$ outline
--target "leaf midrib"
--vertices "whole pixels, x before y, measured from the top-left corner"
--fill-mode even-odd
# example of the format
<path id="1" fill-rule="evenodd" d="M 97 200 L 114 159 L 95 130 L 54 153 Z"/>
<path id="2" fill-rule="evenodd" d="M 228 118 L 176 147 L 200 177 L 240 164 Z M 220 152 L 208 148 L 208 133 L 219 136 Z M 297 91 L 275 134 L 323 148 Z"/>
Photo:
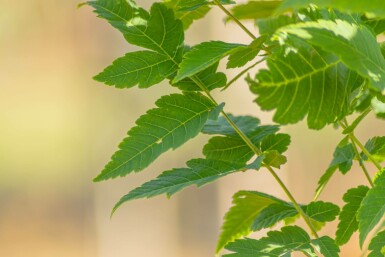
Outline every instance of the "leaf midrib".
<path id="1" fill-rule="evenodd" d="M 138 68 L 134 70 L 127 70 L 126 67 L 122 66 L 121 67 L 126 70 L 126 72 L 112 75 L 108 76 L 106 76 L 104 77 L 110 78 L 114 78 L 127 75 L 128 74 L 137 72 L 135 73 L 137 73 L 143 70 L 147 69 L 151 69 L 155 66 L 162 65 L 160 64 L 165 63 L 169 61 L 170 60 L 162 60 L 157 63 L 155 63 L 151 65 L 145 66 L 147 67 Z"/>
<path id="2" fill-rule="evenodd" d="M 284 78 L 281 82 L 268 82 L 270 83 L 262 82 L 261 84 L 262 86 L 271 87 L 278 87 L 294 83 L 298 84 L 301 81 L 316 74 L 320 72 L 324 72 L 328 69 L 342 62 L 339 60 L 334 62 L 333 62 L 321 68 L 305 74 L 301 76 L 297 76 L 296 74 L 295 78 L 289 79 Z"/>

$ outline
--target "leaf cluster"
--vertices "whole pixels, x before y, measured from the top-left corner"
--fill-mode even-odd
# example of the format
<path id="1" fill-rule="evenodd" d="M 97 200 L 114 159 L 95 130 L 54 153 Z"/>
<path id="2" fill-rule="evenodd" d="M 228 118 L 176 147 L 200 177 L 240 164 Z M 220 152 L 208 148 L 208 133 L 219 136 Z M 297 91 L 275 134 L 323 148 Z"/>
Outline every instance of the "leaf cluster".
<path id="1" fill-rule="evenodd" d="M 143 9 L 132 0 L 92 0 L 87 3 L 100 18 L 104 19 L 120 32 L 128 44 L 136 46 L 139 50 L 126 53 L 93 78 L 115 88 L 150 88 L 164 81 L 179 92 L 162 96 L 155 102 L 155 107 L 139 117 L 120 144 L 118 150 L 94 181 L 100 181 L 126 176 L 131 173 L 143 171 L 161 155 L 169 150 L 174 150 L 202 133 L 209 137 L 200 154 L 186 161 L 186 165 L 161 172 L 157 177 L 130 191 L 116 203 L 113 212 L 128 201 L 162 195 L 169 197 L 189 186 L 200 187 L 232 174 L 265 170 L 271 174 L 286 194 L 287 200 L 260 191 L 240 191 L 234 194 L 232 206 L 226 214 L 216 250 L 218 254 L 224 248 L 231 252 L 223 256 L 236 257 L 269 256 L 291 256 L 295 251 L 310 256 L 336 257 L 340 255 L 339 246 L 346 244 L 355 232 L 359 232 L 360 246 L 368 245 L 369 257 L 384 256 L 385 236 L 381 223 L 385 214 L 385 170 L 381 164 L 385 159 L 385 136 L 374 136 L 363 145 L 353 133 L 371 111 L 380 119 L 385 118 L 385 44 L 379 41 L 379 35 L 385 32 L 385 5 L 383 1 L 336 0 L 332 1 L 302 0 L 252 0 L 242 3 L 226 0 L 167 0 L 153 4 L 149 10 Z M 308 203 L 299 204 L 275 171 L 287 162 L 286 152 L 291 142 L 290 135 L 278 132 L 283 125 L 297 123 L 305 119 L 310 129 L 319 130 L 331 125 L 341 130 L 342 139 L 336 147 L 332 160 L 319 181 L 314 200 Z M 226 22 L 233 22 L 251 37 L 248 44 L 210 40 L 191 46 L 185 44 L 185 31 L 198 20 L 203 18 L 214 7 L 226 13 Z M 243 76 L 256 102 L 262 110 L 274 112 L 272 125 L 263 125 L 257 117 L 246 115 L 230 115 L 225 108 L 225 103 L 217 103 L 212 94 L 217 89 L 225 90 Z M 360 166 L 367 180 L 364 184 L 348 190 L 342 197 L 344 204 L 341 209 L 334 203 L 317 200 L 338 171 L 347 177 L 355 162 Z M 319 235 L 325 223 L 339 220 L 335 236 Z M 259 38 L 242 24 L 242 20 L 253 20 L 258 28 Z M 266 236 L 256 239 L 247 238 L 248 234 L 268 228 Z M 227 69 L 238 69 L 240 73 L 228 81 L 226 73 Z M 302 218 L 308 228 L 303 228 L 296 224 L 298 218 Z M 367 162 L 372 162 L 375 169 L 368 171 Z M 225 69 L 219 69 L 219 62 L 226 62 Z M 256 65 L 263 62 L 266 68 L 256 69 Z M 356 116 L 352 122 L 347 121 L 351 115 Z"/>

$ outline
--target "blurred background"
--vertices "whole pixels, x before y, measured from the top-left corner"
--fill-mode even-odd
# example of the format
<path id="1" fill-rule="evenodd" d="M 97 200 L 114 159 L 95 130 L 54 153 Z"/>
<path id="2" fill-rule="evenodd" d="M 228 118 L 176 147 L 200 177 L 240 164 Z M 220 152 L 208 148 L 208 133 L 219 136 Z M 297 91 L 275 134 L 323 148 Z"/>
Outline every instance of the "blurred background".
<path id="1" fill-rule="evenodd" d="M 155 100 L 173 90 L 165 84 L 157 85 L 145 91 L 137 89 L 120 90 L 94 82 L 91 78 L 118 57 L 133 49 L 126 44 L 121 35 L 102 20 L 96 18 L 89 7 L 77 8 L 78 0 L 40 0 L 18 1 L 0 0 L 0 257 L 119 257 L 124 256 L 147 257 L 199 257 L 213 256 L 222 218 L 231 204 L 231 196 L 238 190 L 245 189 L 269 192 L 279 197 L 285 197 L 270 176 L 264 171 L 226 177 L 219 182 L 200 189 L 190 188 L 168 200 L 163 196 L 148 200 L 140 200 L 126 204 L 110 220 L 110 211 L 116 201 L 130 190 L 167 169 L 183 166 L 186 160 L 200 156 L 200 149 L 208 138 L 200 136 L 175 152 L 168 152 L 143 172 L 120 179 L 94 184 L 92 180 L 102 169 L 127 131 L 139 116 L 152 107 Z M 299 201 L 309 201 L 312 197 L 318 178 L 328 166 L 335 146 L 341 138 L 340 132 L 330 127 L 319 132 L 308 131 L 304 122 L 284 129 L 291 134 L 293 142 L 287 155 L 290 162 L 279 172 Z M 192 44 L 211 39 L 248 43 L 250 39 L 232 24 L 224 26 L 222 13 L 215 9 L 203 20 L 192 26 L 186 37 L 187 43 Z M 226 110 L 236 114 L 249 114 L 258 116 L 265 123 L 271 123 L 271 113 L 262 113 L 252 101 L 253 97 L 242 80 L 217 97 L 219 101 L 227 101 Z M 345 178 L 337 174 L 321 199 L 341 202 L 342 195 L 349 186 L 366 183 L 362 174 L 356 166 Z M 384 131 L 384 124 L 369 117 L 356 133 L 363 141 Z M 356 244 L 343 247 L 343 256 L 358 256 Z M 324 229 L 322 233 L 334 233 L 334 223 Z M 151 1 L 138 0 L 138 5 L 150 7 Z M 238 72 L 232 71 L 230 78 Z M 254 24 L 247 24 L 252 30 Z"/>

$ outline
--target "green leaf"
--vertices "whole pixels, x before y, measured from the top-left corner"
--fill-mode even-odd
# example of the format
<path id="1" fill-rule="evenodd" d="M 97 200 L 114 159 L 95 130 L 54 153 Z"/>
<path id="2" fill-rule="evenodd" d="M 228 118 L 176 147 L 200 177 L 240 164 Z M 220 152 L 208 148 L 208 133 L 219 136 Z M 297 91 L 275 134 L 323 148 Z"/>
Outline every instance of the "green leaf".
<path id="1" fill-rule="evenodd" d="M 268 151 L 264 152 L 265 158 L 264 157 L 264 162 L 265 164 L 276 168 L 281 168 L 279 167 L 287 162 L 287 158 L 279 153 L 277 150 L 271 150 L 273 151 Z"/>
<path id="2" fill-rule="evenodd" d="M 227 161 L 235 163 L 240 163 L 244 164 L 252 158 L 255 154 L 242 138 L 237 135 L 232 136 L 219 136 L 211 138 L 208 143 L 203 147 L 203 153 L 207 158 L 220 160 Z M 267 136 L 276 132 L 279 129 L 275 126 L 260 126 L 248 135 L 249 138 L 254 145 L 258 146 L 261 141 Z"/>
<path id="3" fill-rule="evenodd" d="M 272 36 L 278 29 L 284 26 L 291 24 L 295 22 L 295 18 L 284 15 L 279 15 L 281 16 L 275 16 L 263 19 L 257 20 L 256 23 L 259 29 L 259 34 L 262 35 Z"/>
<path id="4" fill-rule="evenodd" d="M 244 4 L 238 4 L 234 7 L 231 10 L 232 14 L 238 19 L 241 20 L 250 19 L 254 20 L 268 17 L 273 15 L 275 11 L 279 6 L 281 3 L 281 1 L 276 1 L 268 0 L 262 1 L 254 0 L 248 2 Z M 229 18 L 227 18 L 227 20 L 232 20 Z"/>
<path id="5" fill-rule="evenodd" d="M 318 257 L 311 245 L 311 241 L 309 235 L 301 228 L 297 226 L 288 226 L 282 228 L 281 231 L 271 231 L 267 233 L 267 237 L 262 238 L 258 240 L 250 239 L 246 239 L 238 240 L 227 245 L 226 249 L 236 253 L 225 255 L 223 256 L 240 257 L 251 257 L 258 256 L 262 257 L 279 256 L 289 256 L 293 252 L 300 251 L 311 257 Z"/>
<path id="6" fill-rule="evenodd" d="M 237 135 L 237 133 L 223 115 L 216 120 L 208 120 L 202 130 L 202 133 L 209 134 L 232 135 Z M 228 114 L 229 117 L 243 133 L 247 134 L 257 129 L 260 122 L 258 118 L 250 116 L 235 116 Z"/>
<path id="7" fill-rule="evenodd" d="M 203 154 L 209 159 L 213 159 L 225 161 L 229 161 L 233 163 L 237 163 L 244 164 L 252 158 L 254 154 L 250 148 L 241 138 L 237 137 L 233 138 L 223 137 L 212 137 L 209 141 L 203 148 Z"/>
<path id="8" fill-rule="evenodd" d="M 265 157 L 264 155 L 259 155 L 261 156 L 258 156 L 255 160 L 250 163 L 246 165 L 246 169 L 248 169 L 259 170 L 262 166 L 263 161 Z"/>
<path id="9" fill-rule="evenodd" d="M 375 227 L 385 214 L 385 169 L 383 169 L 376 178 L 374 187 L 370 189 L 363 200 L 359 209 L 357 217 L 359 224 L 359 229 L 360 235 L 359 237 L 360 241 L 360 245 L 362 246 L 367 236 L 371 230 Z"/>
<path id="10" fill-rule="evenodd" d="M 328 222 L 332 221 L 336 218 L 339 213 L 340 210 L 338 206 L 332 203 L 320 201 L 316 201 L 318 202 L 312 202 L 303 208 L 305 212 L 309 217 L 310 218 L 319 222 Z"/>
<path id="11" fill-rule="evenodd" d="M 221 72 L 216 72 L 219 63 L 216 63 L 208 68 L 196 74 L 195 76 L 198 80 L 204 84 L 206 89 L 210 91 L 216 88 L 220 88 L 225 86 L 227 82 L 227 79 L 225 74 Z M 186 78 L 174 84 L 171 85 L 177 87 L 181 90 L 184 91 L 201 91 L 201 88 L 190 78 Z"/>
<path id="12" fill-rule="evenodd" d="M 261 70 L 256 76 L 256 81 L 248 79 L 251 90 L 258 95 L 256 102 L 260 105 L 263 110 L 269 110 L 276 109 L 273 120 L 281 124 L 295 123 L 303 119 L 307 113 L 308 126 L 313 129 L 322 129 L 326 124 L 333 123 L 346 115 L 349 111 L 349 104 L 351 91 L 358 79 L 357 75 L 346 68 L 337 57 L 323 52 L 317 49 L 300 42 L 293 41 L 288 43 L 283 49 L 267 60 L 268 70 Z M 288 45 L 293 44 L 295 47 Z"/>
<path id="13" fill-rule="evenodd" d="M 261 145 L 261 151 L 263 152 L 275 150 L 279 152 L 279 153 L 283 153 L 287 150 L 289 145 L 290 145 L 291 140 L 289 135 L 280 133 L 278 134 L 273 134 L 266 137 L 262 140 Z"/>
<path id="14" fill-rule="evenodd" d="M 227 43 L 219 41 L 212 41 L 208 42 L 204 42 L 200 44 L 193 47 L 190 51 L 185 54 L 183 60 L 180 65 L 180 68 L 177 75 L 173 81 L 175 83 L 185 78 L 190 77 L 220 61 L 220 60 L 228 55 L 237 48 L 244 45 L 237 44 Z"/>
<path id="15" fill-rule="evenodd" d="M 227 66 L 225 66 L 229 69 L 230 68 L 234 68 L 241 67 L 245 65 L 250 61 L 251 61 L 257 56 L 261 49 L 263 44 L 266 39 L 266 37 L 260 37 L 255 40 L 249 45 L 236 48 L 229 56 Z"/>
<path id="16" fill-rule="evenodd" d="M 299 214 L 296 209 L 291 204 L 284 202 L 285 203 L 279 202 L 281 203 L 274 203 L 264 208 L 258 215 L 254 221 L 251 228 L 253 231 L 257 231 L 266 228 L 270 227 L 285 219 L 294 217 Z M 339 207 L 334 204 L 327 202 L 318 201 L 316 202 L 312 202 L 307 205 L 301 207 L 304 211 L 315 224 L 333 221 L 339 213 Z"/>
<path id="17" fill-rule="evenodd" d="M 191 11 L 199 8 L 200 7 L 208 4 L 208 1 L 206 0 L 180 0 L 178 1 L 178 5 L 181 9 L 185 10 L 189 10 Z"/>
<path id="18" fill-rule="evenodd" d="M 174 9 L 175 17 L 180 20 L 181 20 L 183 24 L 184 30 L 187 30 L 193 23 L 195 21 L 205 17 L 208 12 L 209 12 L 211 8 L 209 6 L 205 5 L 200 6 L 200 7 L 193 10 L 182 10 L 180 6 L 180 0 L 167 0 L 169 1 L 165 1 L 165 5 L 170 8 Z"/>
<path id="19" fill-rule="evenodd" d="M 369 253 L 368 257 L 383 257 L 384 255 L 382 251 L 382 250 L 385 245 L 385 231 L 381 231 L 383 232 L 378 233 L 371 241 L 368 247 L 368 250 L 371 250 L 370 255 Z"/>
<path id="20" fill-rule="evenodd" d="M 158 108 L 152 109 L 142 116 L 136 122 L 137 125 L 128 131 L 128 135 L 119 146 L 120 150 L 113 155 L 111 162 L 107 164 L 103 171 L 93 181 L 99 181 L 120 176 L 124 176 L 134 171 L 139 171 L 145 168 L 164 152 L 170 149 L 175 149 L 197 135 L 201 130 L 205 123 L 209 118 L 215 118 L 219 113 L 214 104 L 207 98 L 200 94 L 190 93 L 183 94 L 185 95 L 175 94 L 161 97 L 156 103 Z M 216 114 L 211 117 L 211 113 Z"/>
<path id="21" fill-rule="evenodd" d="M 364 23 L 366 25 L 372 29 L 375 35 L 377 35 L 382 34 L 385 30 L 385 20 L 383 19 L 368 19 L 370 20 L 365 20 Z"/>
<path id="22" fill-rule="evenodd" d="M 338 168 L 342 174 L 346 174 L 351 168 L 353 163 L 353 159 L 354 159 L 356 155 L 352 145 L 348 142 L 348 138 L 344 138 L 338 145 L 333 154 L 333 159 L 328 168 L 318 182 L 318 186 L 316 190 L 315 198 L 317 198 L 321 193 Z"/>
<path id="23" fill-rule="evenodd" d="M 216 252 L 219 252 L 226 245 L 230 242 L 247 235 L 251 232 L 250 228 L 254 220 L 259 213 L 267 206 L 273 203 L 287 203 L 277 198 L 263 193 L 252 191 L 240 191 L 233 196 L 233 205 L 230 209 L 226 214 L 224 218 L 224 222 L 222 227 L 222 231 L 217 244 Z"/>
<path id="24" fill-rule="evenodd" d="M 365 145 L 365 147 L 368 151 L 376 160 L 380 162 L 385 161 L 385 137 L 374 137 L 370 139 L 369 139 Z M 367 159 L 367 156 L 362 153 L 364 159 Z"/>
<path id="25" fill-rule="evenodd" d="M 115 1 L 107 0 L 90 1 L 89 4 L 95 8 L 95 12 L 101 17 L 108 20 L 113 26 L 121 31 L 129 43 L 135 45 L 155 51 L 166 56 L 169 60 L 173 60 L 175 63 L 179 63 L 182 57 L 184 44 L 184 35 L 182 22 L 175 19 L 173 11 L 167 8 L 164 4 L 156 3 L 152 5 L 150 14 L 135 5 L 133 1 L 127 0 L 117 0 Z"/>
<path id="26" fill-rule="evenodd" d="M 101 73 L 93 78 L 99 82 L 103 82 L 108 85 L 112 85 L 121 88 L 129 88 L 137 85 L 141 88 L 145 88 L 157 84 L 171 75 L 178 69 L 178 65 L 168 59 L 165 55 L 150 51 L 139 51 L 128 53 L 124 56 L 114 61 L 112 65 L 108 67 Z"/>
<path id="27" fill-rule="evenodd" d="M 253 151 L 246 143 L 242 138 L 237 135 L 232 136 L 220 136 L 211 138 L 207 144 L 203 147 L 203 153 L 207 158 L 245 164 L 250 158 L 256 154 Z M 261 141 L 267 136 L 274 133 L 279 129 L 275 126 L 260 126 L 248 135 L 249 138 L 254 145 L 258 146 Z"/>
<path id="28" fill-rule="evenodd" d="M 356 0 L 353 1 L 349 0 L 283 0 L 282 5 L 278 8 L 277 12 L 284 12 L 288 10 L 299 9 L 308 7 L 311 4 L 317 5 L 317 6 L 322 8 L 327 7 L 335 8 L 345 12 L 359 13 L 363 13 L 365 12 L 373 14 L 377 16 L 381 16 L 385 17 L 385 5 L 384 1 L 380 0 L 372 0 L 368 2 L 364 1 Z"/>
<path id="29" fill-rule="evenodd" d="M 288 204 L 274 203 L 273 203 L 263 209 L 256 218 L 253 222 L 252 227 L 251 225 L 251 230 L 256 231 L 258 231 L 265 228 L 268 228 L 287 218 L 296 216 L 298 213 L 296 209 L 292 206 Z"/>
<path id="30" fill-rule="evenodd" d="M 124 34 L 129 33 L 129 31 L 135 29 L 139 30 L 148 23 L 149 14 L 145 10 L 137 6 L 134 1 L 130 0 L 117 0 L 113 1 L 109 0 L 98 0 L 86 2 L 95 9 L 95 13 L 101 18 L 105 19 L 114 27 Z"/>
<path id="31" fill-rule="evenodd" d="M 343 199 L 346 203 L 342 209 L 339 218 L 339 222 L 338 227 L 336 233 L 336 243 L 339 245 L 343 245 L 347 243 L 350 239 L 353 233 L 358 230 L 357 212 L 360 207 L 362 201 L 369 189 L 368 187 L 364 186 L 358 186 L 360 187 L 350 189 L 344 194 Z"/>
<path id="32" fill-rule="evenodd" d="M 342 62 L 348 67 L 369 80 L 372 88 L 381 92 L 385 91 L 385 61 L 382 56 L 380 48 L 377 42 L 376 38 L 366 26 L 348 22 L 343 20 L 336 19 L 335 21 L 325 20 L 319 20 L 316 22 L 309 22 L 299 23 L 281 28 L 276 34 L 277 38 L 284 42 L 288 36 L 294 36 L 302 39 L 309 43 L 320 47 L 326 51 L 334 54 L 339 57 Z"/>
<path id="33" fill-rule="evenodd" d="M 169 170 L 164 172 L 155 179 L 145 183 L 141 186 L 133 190 L 121 198 L 119 202 L 114 206 L 113 212 L 125 202 L 136 199 L 153 197 L 162 194 L 166 194 L 170 196 L 183 189 L 194 184 L 199 187 L 206 184 L 214 181 L 222 177 L 233 173 L 244 167 L 239 165 L 235 165 L 231 163 L 216 160 L 198 159 L 194 159 L 187 162 L 187 168 L 181 168 Z"/>
<path id="34" fill-rule="evenodd" d="M 312 240 L 312 243 L 315 247 L 317 251 L 321 253 L 324 257 L 339 257 L 339 254 L 340 250 L 333 239 L 327 236 L 320 237 L 322 238 Z"/>

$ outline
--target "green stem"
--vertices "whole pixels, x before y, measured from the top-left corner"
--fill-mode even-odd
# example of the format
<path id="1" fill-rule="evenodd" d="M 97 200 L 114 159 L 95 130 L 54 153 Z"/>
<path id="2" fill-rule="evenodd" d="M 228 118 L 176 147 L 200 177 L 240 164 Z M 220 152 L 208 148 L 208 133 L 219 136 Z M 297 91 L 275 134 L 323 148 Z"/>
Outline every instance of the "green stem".
<path id="1" fill-rule="evenodd" d="M 382 168 L 380 164 L 368 151 L 364 146 L 356 137 L 354 134 L 355 133 L 350 133 L 349 135 L 353 142 L 354 141 L 357 145 L 369 159 L 376 167 L 379 170 L 383 169 Z"/>
<path id="2" fill-rule="evenodd" d="M 262 59 L 250 66 L 243 70 L 238 74 L 229 82 L 227 84 L 221 91 L 223 91 L 227 89 L 229 87 L 241 77 L 247 72 L 251 69 L 253 68 L 260 63 L 261 63 L 267 59 L 264 58 Z"/>
<path id="3" fill-rule="evenodd" d="M 312 233 L 316 238 L 320 238 L 319 237 L 316 230 L 310 220 L 310 219 L 300 206 L 286 186 L 276 173 L 272 167 L 268 165 L 264 165 L 280 186 L 290 200 L 297 211 L 302 217 Z M 222 114 L 229 123 L 237 133 L 253 152 L 258 156 L 262 154 L 261 150 L 253 144 L 251 140 L 247 137 L 229 117 L 225 111 L 221 111 Z M 196 77 L 194 76 L 190 78 L 200 87 L 211 100 L 214 104 L 218 106 L 218 104 L 215 99 L 211 96 L 210 92 L 206 89 L 202 82 Z"/>
<path id="4" fill-rule="evenodd" d="M 354 151 L 357 156 L 359 164 L 363 171 L 366 178 L 371 186 L 372 187 L 374 186 L 373 181 L 364 163 L 358 150 L 356 142 L 353 140 L 351 136 L 354 135 L 352 131 L 351 133 L 348 133 L 348 135 L 352 144 L 353 148 Z M 345 130 L 349 125 L 346 119 L 342 120 L 344 121 L 339 122 L 339 125 Z"/>
<path id="5" fill-rule="evenodd" d="M 246 33 L 254 40 L 258 39 L 257 38 L 254 34 L 249 31 L 251 30 L 249 30 L 234 16 L 221 4 L 219 0 L 214 0 L 214 3 L 227 15 Z"/>
<path id="6" fill-rule="evenodd" d="M 317 232 L 306 213 L 302 209 L 286 186 L 273 169 L 273 168 L 266 164 L 265 166 L 281 187 L 285 193 L 292 203 L 295 208 L 302 217 L 315 237 L 319 238 Z M 261 152 L 241 130 L 237 126 L 228 116 L 223 110 L 222 113 L 225 118 L 238 134 L 256 155 L 261 155 Z M 252 33 L 234 16 L 221 4 L 219 0 L 214 0 L 215 4 L 227 15 L 246 33 L 254 40 L 258 38 Z M 218 105 L 215 100 L 200 81 L 195 78 L 192 78 L 193 81 L 198 84 L 198 85 L 215 104 Z M 237 76 L 234 81 L 243 75 L 243 74 Z"/>

